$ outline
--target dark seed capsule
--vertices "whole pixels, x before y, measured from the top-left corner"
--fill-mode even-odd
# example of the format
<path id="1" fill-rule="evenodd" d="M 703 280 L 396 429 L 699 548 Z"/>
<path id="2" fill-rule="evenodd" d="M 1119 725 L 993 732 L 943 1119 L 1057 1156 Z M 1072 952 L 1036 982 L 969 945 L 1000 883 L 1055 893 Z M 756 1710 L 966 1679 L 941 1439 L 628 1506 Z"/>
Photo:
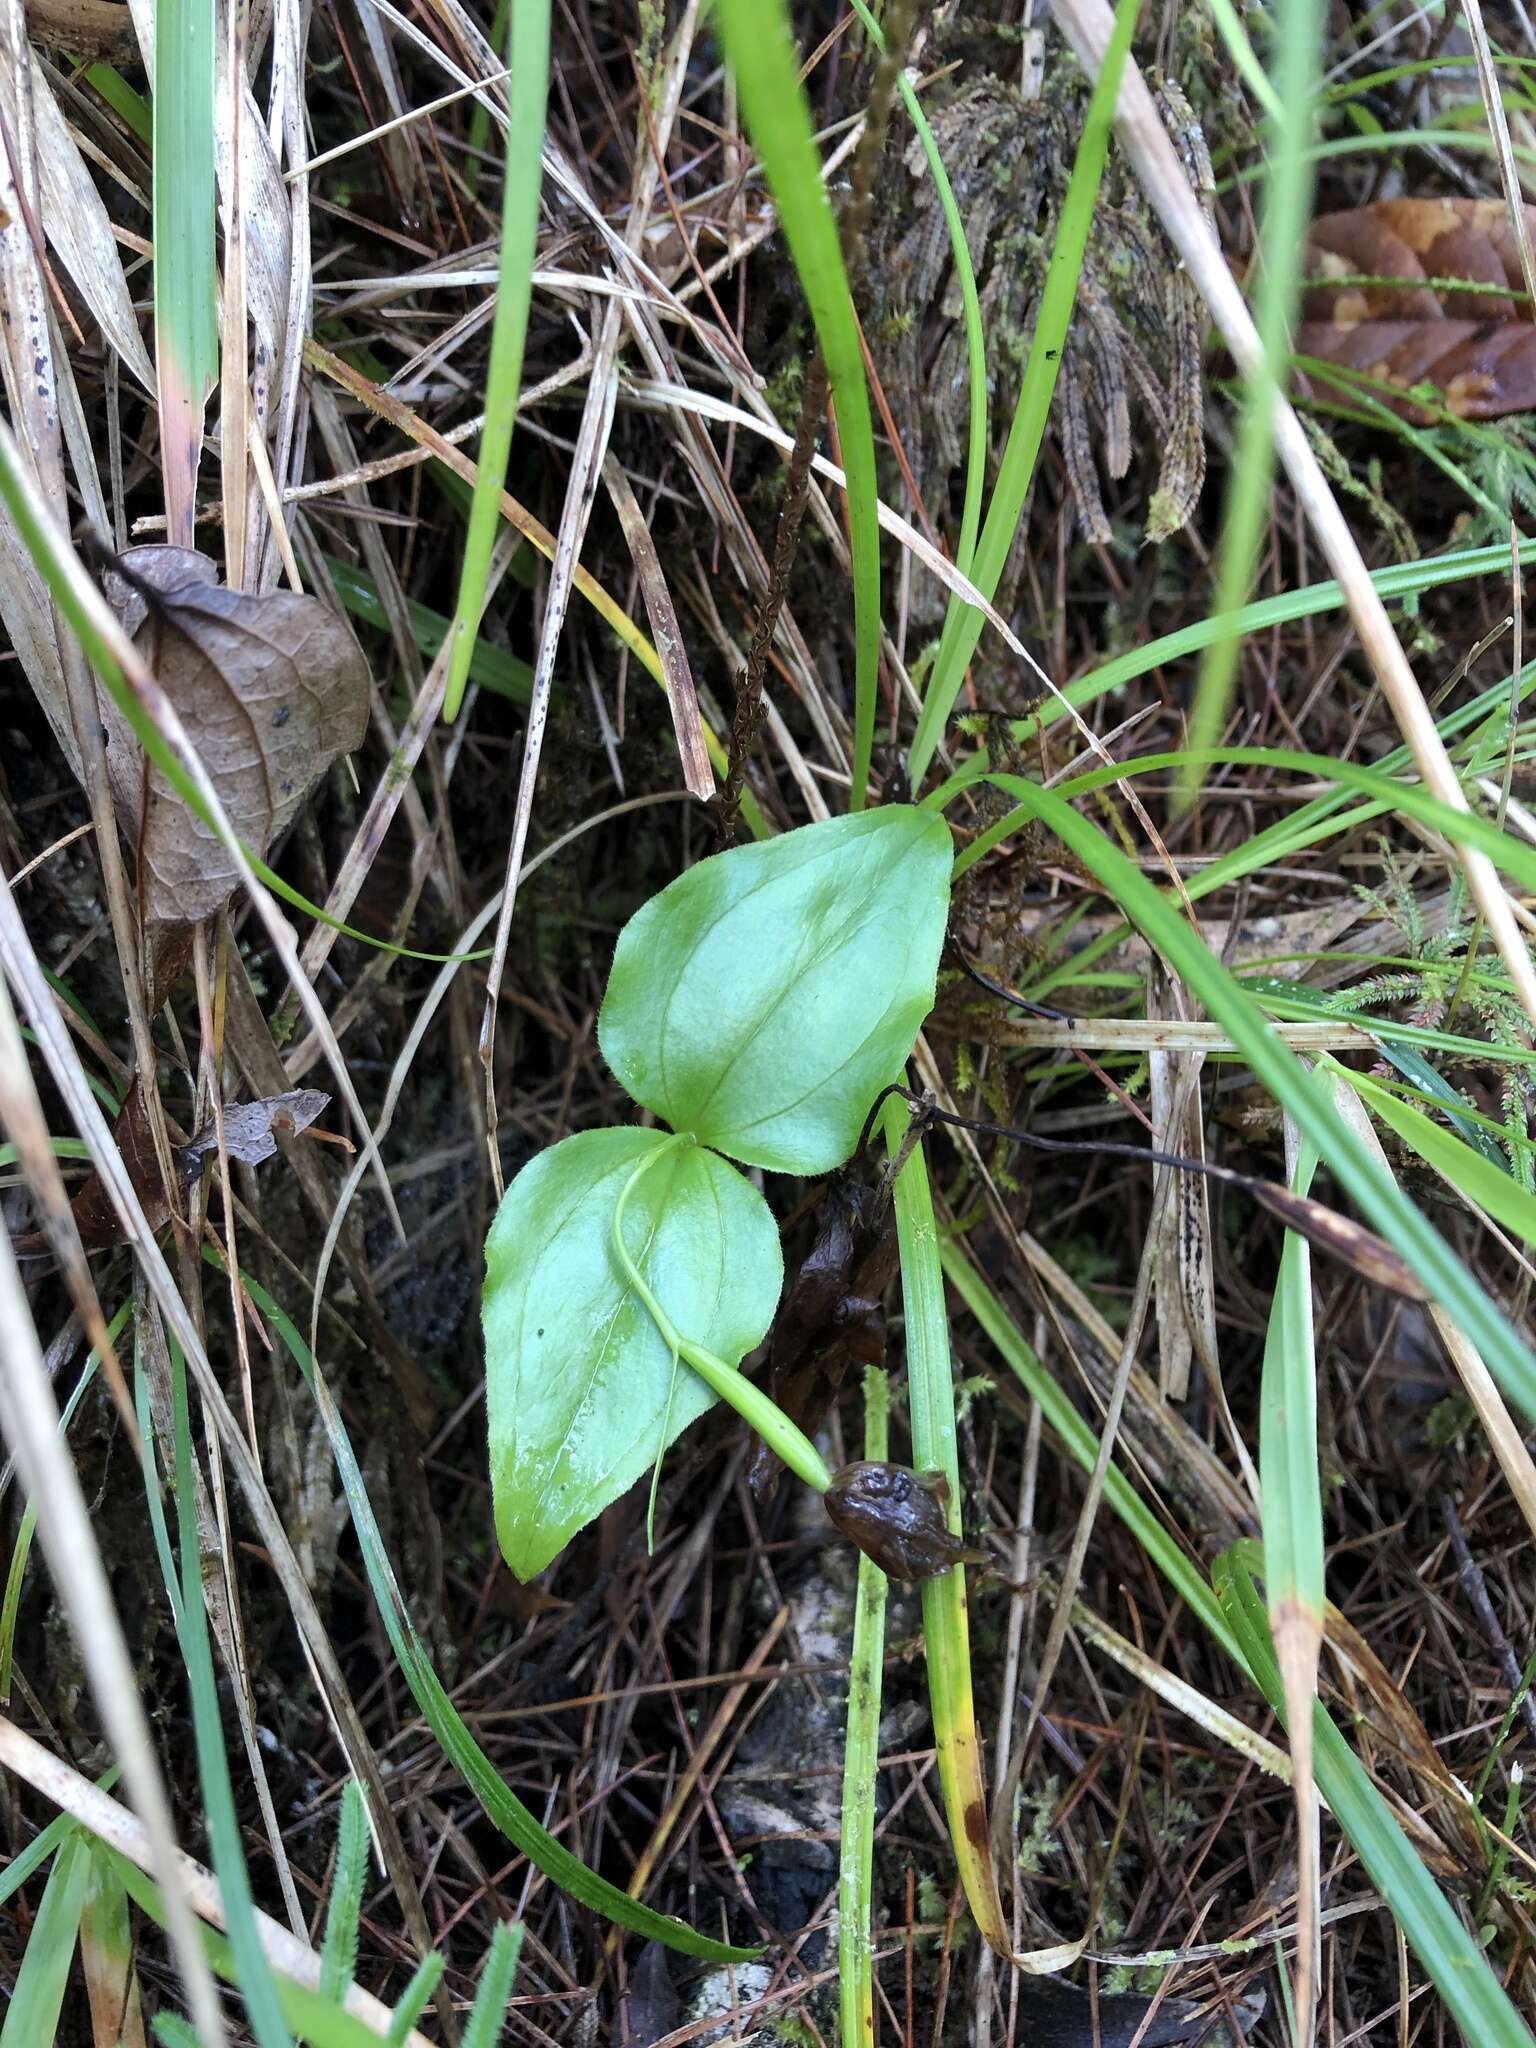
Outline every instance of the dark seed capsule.
<path id="1" fill-rule="evenodd" d="M 942 1472 L 919 1473 L 898 1464 L 861 1460 L 843 1467 L 834 1477 L 824 1499 L 827 1512 L 836 1527 L 890 1577 L 913 1583 L 936 1577 L 958 1563 L 991 1563 L 988 1554 L 968 1546 L 946 1525 L 949 1485 Z"/>

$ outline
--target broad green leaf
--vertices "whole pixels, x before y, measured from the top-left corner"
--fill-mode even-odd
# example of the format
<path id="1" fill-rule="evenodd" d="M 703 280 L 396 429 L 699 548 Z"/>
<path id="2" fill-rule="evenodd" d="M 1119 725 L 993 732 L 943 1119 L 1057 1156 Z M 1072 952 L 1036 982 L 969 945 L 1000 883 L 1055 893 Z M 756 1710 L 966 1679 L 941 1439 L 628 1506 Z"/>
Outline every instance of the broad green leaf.
<path id="1" fill-rule="evenodd" d="M 599 1044 L 613 1072 L 637 1101 L 705 1144 L 746 1163 L 805 1176 L 830 1170 L 851 1155 L 878 1090 L 896 1080 L 931 1004 L 947 915 L 951 843 L 942 821 L 910 806 L 887 806 L 870 813 L 830 820 L 704 860 L 643 906 L 621 933 L 599 1022 Z"/>
<path id="2" fill-rule="evenodd" d="M 489 1234 L 483 1303 L 492 1484 L 499 1541 L 509 1566 L 525 1581 L 544 1568 L 573 1536 L 651 1467 L 660 1449 L 712 1405 L 714 1395 L 686 1365 L 677 1367 L 648 1310 L 618 1270 L 610 1240 L 616 1204 L 639 1164 L 655 1157 L 628 1203 L 625 1243 L 645 1281 L 680 1333 L 733 1365 L 763 1338 L 777 1305 L 783 1275 L 777 1229 L 763 1197 L 728 1164 L 697 1146 L 682 1146 L 651 1129 L 602 1129 L 571 1137 L 533 1159 L 508 1189 Z"/>

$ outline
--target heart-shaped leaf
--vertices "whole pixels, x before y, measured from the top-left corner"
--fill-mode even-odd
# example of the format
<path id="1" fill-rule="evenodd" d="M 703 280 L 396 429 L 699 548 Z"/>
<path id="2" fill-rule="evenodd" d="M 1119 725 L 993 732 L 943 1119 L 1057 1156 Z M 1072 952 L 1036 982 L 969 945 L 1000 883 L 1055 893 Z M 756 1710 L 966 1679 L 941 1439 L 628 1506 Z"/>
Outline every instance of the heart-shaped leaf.
<path id="1" fill-rule="evenodd" d="M 946 922 L 952 842 L 940 816 L 909 806 L 889 807 L 830 820 L 703 860 L 643 906 L 621 933 L 599 1022 L 600 1046 L 613 1072 L 638 1102 L 711 1147 L 747 1163 L 801 1175 L 826 1172 L 850 1156 L 878 1090 L 897 1079 L 932 1001 Z"/>
<path id="2" fill-rule="evenodd" d="M 631 1486 L 655 1462 L 664 1428 L 670 1444 L 715 1398 L 687 1364 L 678 1367 L 674 1391 L 671 1354 L 650 1313 L 618 1269 L 610 1239 L 616 1204 L 639 1164 L 660 1153 L 634 1190 L 625 1214 L 625 1244 L 639 1272 L 678 1331 L 733 1366 L 762 1339 L 773 1316 L 783 1279 L 776 1224 L 762 1196 L 726 1162 L 697 1146 L 682 1146 L 651 1129 L 602 1129 L 570 1137 L 531 1161 L 508 1189 L 489 1233 L 483 1302 L 491 1472 L 498 1537 L 510 1568 L 525 1581 L 545 1567 L 575 1533 Z"/>

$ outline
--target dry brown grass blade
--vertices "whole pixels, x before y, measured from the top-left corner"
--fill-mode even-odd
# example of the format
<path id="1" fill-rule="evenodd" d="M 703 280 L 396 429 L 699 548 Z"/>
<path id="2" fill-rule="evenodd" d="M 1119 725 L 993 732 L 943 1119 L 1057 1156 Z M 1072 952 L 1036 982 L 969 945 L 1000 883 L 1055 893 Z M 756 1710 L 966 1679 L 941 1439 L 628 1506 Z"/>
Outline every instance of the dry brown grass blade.
<path id="1" fill-rule="evenodd" d="M 1342 591 L 1356 633 L 1426 787 L 1437 799 L 1462 812 L 1470 808 L 1428 707 L 1349 528 L 1291 405 L 1277 394 L 1273 422 L 1275 443 L 1292 485 Z M 1134 57 L 1126 62 L 1116 109 L 1120 136 L 1148 197 L 1202 295 L 1242 375 L 1253 375 L 1261 368 L 1261 344 L 1250 313 L 1196 195 L 1187 178 Z M 1458 846 L 1457 857 L 1527 1015 L 1536 1023 L 1536 972 L 1495 866 L 1483 854 Z M 1055 16 L 1091 79 L 1096 79 L 1110 33 L 1112 15 L 1105 0 L 1058 0 Z"/>
<path id="2" fill-rule="evenodd" d="M 50 1754 L 10 1721 L 0 1717 L 0 1764 L 147 1874 L 157 1875 L 151 1844 L 142 1825 L 119 1802 Z M 296 1983 L 314 1991 L 320 1987 L 320 1957 L 306 1944 L 256 1907 L 255 1920 L 262 1947 L 274 1968 Z M 177 1853 L 178 1886 L 196 1914 L 214 1928 L 226 1927 L 221 1894 L 213 1874 L 184 1854 Z M 346 2009 L 374 2030 L 387 2030 L 392 2016 L 390 2008 L 356 1983 L 350 1983 L 342 1999 Z M 400 2037 L 405 2048 L 434 2048 L 418 2030 L 412 2029 Z"/>
<path id="3" fill-rule="evenodd" d="M 315 342 L 305 341 L 305 361 L 420 446 L 473 487 L 478 472 L 475 463 L 412 410 Z M 573 586 L 627 643 L 634 648 L 639 629 L 603 587 L 578 564 L 573 571 Z M 503 517 L 545 557 L 553 561 L 557 540 L 541 522 L 505 490 L 500 497 Z"/>
<path id="4" fill-rule="evenodd" d="M 1196 1354 L 1214 1361 L 1217 1354 L 1209 1193 L 1205 1176 L 1181 1172 L 1176 1175 L 1171 1198 L 1159 1216 L 1156 1298 L 1160 1392 L 1173 1401 L 1188 1396 L 1191 1363 Z M 1153 1148 L 1194 1158 L 1204 1158 L 1204 1120 L 1200 1110 L 1203 1052 L 1191 1050 L 1153 1053 L 1148 1061 Z M 1183 1007 L 1163 972 L 1153 971 L 1148 986 L 1148 1018 L 1171 1011 L 1176 1019 Z M 1184 1103 L 1182 1115 L 1174 1116 L 1176 1098 Z"/>
<path id="5" fill-rule="evenodd" d="M 595 365 L 573 457 L 538 642 L 501 907 L 487 980 L 487 993 L 478 1046 L 485 1091 L 485 1130 L 492 1179 L 498 1202 L 504 1191 L 498 1146 L 494 1055 L 497 1011 L 533 803 L 552 686 L 555 656 L 573 581 L 574 568 L 596 492 L 600 467 L 611 426 L 618 379 L 610 348 L 606 371 Z"/>
<path id="6" fill-rule="evenodd" d="M 714 774 L 705 742 L 703 723 L 685 645 L 660 560 L 630 483 L 616 459 L 610 454 L 604 458 L 603 476 L 616 510 L 640 580 L 657 652 L 667 676 L 667 691 L 685 784 L 699 801 L 708 801 L 715 792 Z"/>

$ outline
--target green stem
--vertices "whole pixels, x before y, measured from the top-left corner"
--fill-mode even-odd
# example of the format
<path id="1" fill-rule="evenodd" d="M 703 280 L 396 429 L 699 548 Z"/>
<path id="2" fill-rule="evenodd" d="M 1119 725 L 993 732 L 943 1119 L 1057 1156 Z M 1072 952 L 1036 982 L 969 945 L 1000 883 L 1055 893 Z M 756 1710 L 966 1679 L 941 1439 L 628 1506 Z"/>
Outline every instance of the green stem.
<path id="1" fill-rule="evenodd" d="M 663 1138 L 634 1168 L 616 1202 L 611 1236 L 615 1257 L 628 1282 L 647 1309 L 668 1347 L 695 1371 L 717 1396 L 729 1403 L 794 1473 L 817 1492 L 825 1495 L 831 1484 L 831 1473 L 812 1443 L 766 1393 L 739 1371 L 677 1330 L 634 1262 L 624 1243 L 623 1220 L 628 1201 L 643 1176 L 673 1148 L 698 1142 L 690 1132 Z"/>

